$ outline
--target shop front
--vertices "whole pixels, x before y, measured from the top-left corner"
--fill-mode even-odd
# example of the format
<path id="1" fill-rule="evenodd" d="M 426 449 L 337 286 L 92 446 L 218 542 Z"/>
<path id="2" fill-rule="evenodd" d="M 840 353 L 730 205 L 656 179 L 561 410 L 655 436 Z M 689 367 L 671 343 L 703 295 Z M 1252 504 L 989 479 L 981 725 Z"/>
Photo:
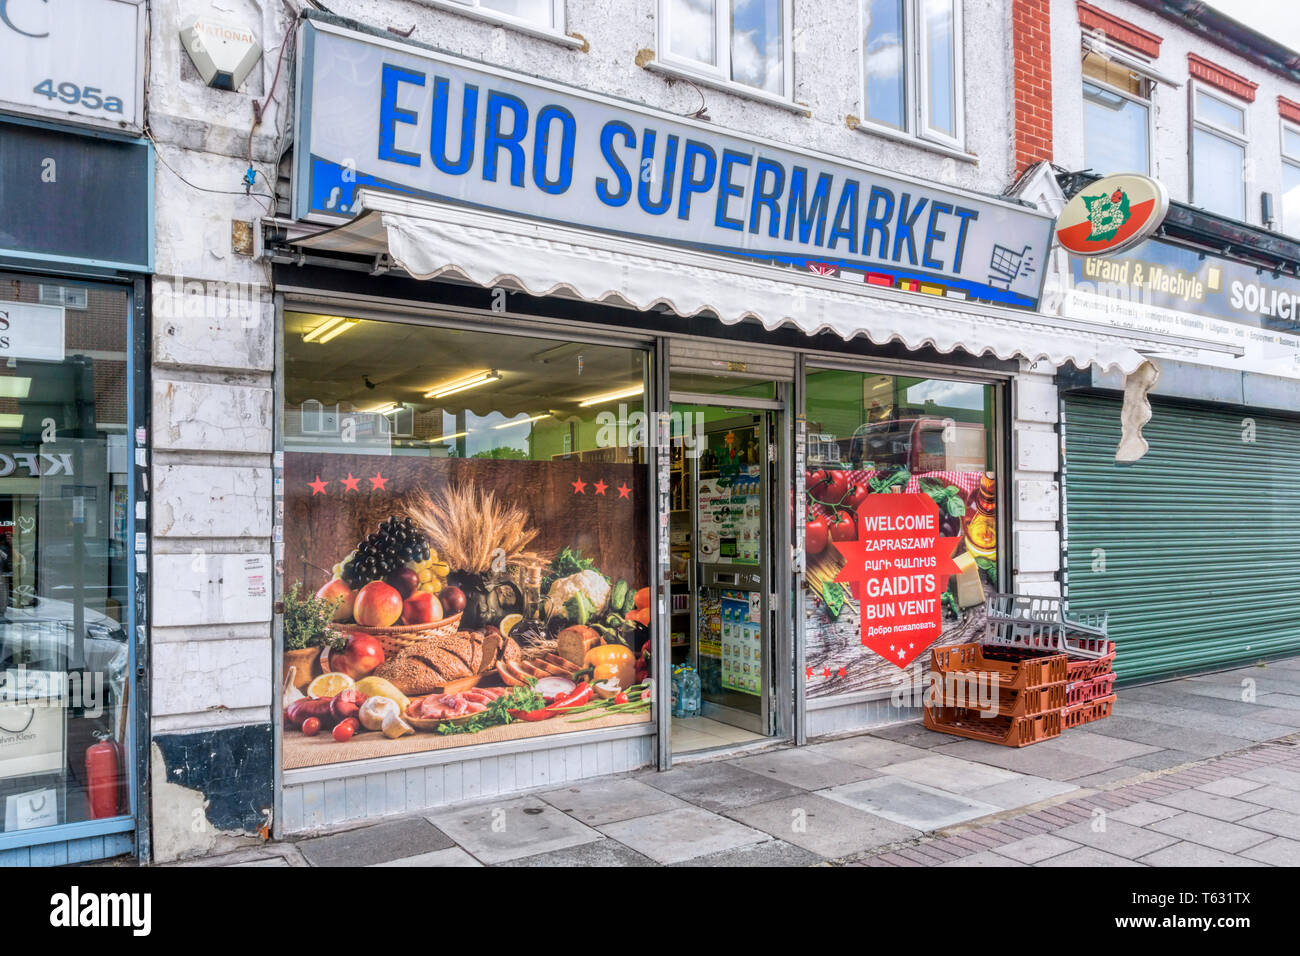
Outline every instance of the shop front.
<path id="1" fill-rule="evenodd" d="M 289 832 L 749 747 L 907 718 L 933 642 L 954 642 L 978 628 L 986 595 L 1014 586 L 1012 433 L 1017 382 L 1070 361 L 1132 373 L 1151 338 L 1120 330 L 1093 331 L 1035 314 L 1052 220 L 1025 206 L 937 187 L 761 141 L 344 27 L 313 13 L 301 32 L 294 226 L 269 230 L 282 345 L 277 374 L 281 411 L 277 458 L 278 677 L 290 707 L 279 741 L 278 828 Z M 897 546 L 891 578 L 861 574 L 860 557 Z"/>
<path id="2" fill-rule="evenodd" d="M 143 682 L 136 677 L 145 652 L 145 560 L 142 482 L 147 444 L 145 277 L 152 269 L 151 147 L 122 129 L 139 128 L 137 6 L 99 3 L 85 13 L 109 39 L 126 41 L 120 59 L 86 50 L 79 34 L 26 20 L 0 28 L 0 53 L 7 66 L 0 90 L 0 320 L 0 711 L 0 867 L 86 862 L 138 851 L 143 818 L 137 741 L 146 730 Z M 41 71 L 75 54 L 87 82 L 111 81 L 112 87 L 83 98 L 81 86 L 65 83 L 57 123 L 48 121 L 50 100 L 38 88 Z"/>

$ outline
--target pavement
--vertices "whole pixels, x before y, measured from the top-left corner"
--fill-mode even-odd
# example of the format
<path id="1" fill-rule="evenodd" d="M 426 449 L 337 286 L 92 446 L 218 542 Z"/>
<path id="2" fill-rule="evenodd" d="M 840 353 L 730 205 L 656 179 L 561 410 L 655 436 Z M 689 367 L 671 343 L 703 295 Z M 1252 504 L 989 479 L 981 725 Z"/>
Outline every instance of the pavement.
<path id="1" fill-rule="evenodd" d="M 914 721 L 796 748 L 777 747 L 677 765 L 668 772 L 645 770 L 502 798 L 492 798 L 347 829 L 307 835 L 190 863 L 207 866 L 803 866 L 1300 866 L 1300 663 L 1300 658 L 1121 690 L 1112 716 L 1022 749 L 1007 748 L 929 731 Z"/>

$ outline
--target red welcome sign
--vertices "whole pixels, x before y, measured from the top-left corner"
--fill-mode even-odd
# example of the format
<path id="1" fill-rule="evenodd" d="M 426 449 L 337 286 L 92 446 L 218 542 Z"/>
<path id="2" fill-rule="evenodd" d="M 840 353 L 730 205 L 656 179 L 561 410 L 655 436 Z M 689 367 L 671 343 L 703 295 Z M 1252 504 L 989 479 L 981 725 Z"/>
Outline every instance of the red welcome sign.
<path id="1" fill-rule="evenodd" d="M 833 542 L 847 562 L 835 581 L 847 584 L 860 605 L 861 643 L 901 668 L 908 665 L 942 634 L 941 598 L 949 576 L 959 572 L 951 557 L 960 537 L 941 537 L 939 507 L 929 495 L 921 493 L 886 493 L 870 495 L 859 509 L 858 540 Z"/>

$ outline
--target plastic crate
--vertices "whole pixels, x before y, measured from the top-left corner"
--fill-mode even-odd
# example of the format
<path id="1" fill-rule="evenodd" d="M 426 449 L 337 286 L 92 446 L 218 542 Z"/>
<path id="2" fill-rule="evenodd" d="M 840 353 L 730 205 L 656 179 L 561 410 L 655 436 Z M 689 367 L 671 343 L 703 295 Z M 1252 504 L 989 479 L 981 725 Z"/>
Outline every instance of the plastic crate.
<path id="1" fill-rule="evenodd" d="M 954 682 L 944 681 L 938 685 L 938 706 L 972 709 L 988 716 L 1021 717 L 1030 716 L 1052 710 L 1059 710 L 1069 705 L 1066 683 L 1062 682 L 1018 691 L 1003 690 L 999 679 L 999 692 L 995 700 L 990 701 L 988 711 L 980 708 L 978 700 L 972 704 L 968 687 L 964 682 L 954 687 Z M 962 676 L 979 673 L 969 671 L 963 672 L 948 672 Z"/>
<path id="2" fill-rule="evenodd" d="M 1117 699 L 1117 695 L 1111 695 L 1066 708 L 1061 713 L 1064 727 L 1068 729 L 1109 717 L 1114 704 Z"/>
<path id="3" fill-rule="evenodd" d="M 931 670 L 941 676 L 950 673 L 990 672 L 996 674 L 1000 691 L 1021 691 L 1066 681 L 1068 677 L 1067 658 L 1062 654 L 1027 657 L 1012 655 L 1005 656 L 998 654 L 999 648 L 990 648 L 977 643 L 963 643 L 933 648 L 931 655 Z"/>
<path id="4" fill-rule="evenodd" d="M 1067 685 L 1066 701 L 1064 706 L 1071 707 L 1103 697 L 1111 695 L 1113 691 L 1116 675 L 1111 673 L 1080 681 L 1072 682 Z"/>
<path id="5" fill-rule="evenodd" d="M 927 729 L 1004 746 L 1021 747 L 1059 736 L 1062 732 L 1064 710 L 1055 710 L 1029 716 L 1013 717 L 1007 716 L 983 717 L 980 711 L 963 708 L 926 707 L 923 711 L 923 721 Z"/>
<path id="6" fill-rule="evenodd" d="M 1109 645 L 1106 636 L 1106 614 L 1086 615 L 1067 615 L 1060 599 L 1042 596 L 996 593 L 986 598 L 985 644 L 1016 647 L 1095 660 L 1106 655 Z"/>
<path id="7" fill-rule="evenodd" d="M 1095 659 L 1074 659 L 1069 661 L 1068 668 L 1068 678 L 1071 682 L 1085 680 L 1111 673 L 1116 655 L 1116 643 L 1108 640 L 1106 652 L 1103 656 Z"/>

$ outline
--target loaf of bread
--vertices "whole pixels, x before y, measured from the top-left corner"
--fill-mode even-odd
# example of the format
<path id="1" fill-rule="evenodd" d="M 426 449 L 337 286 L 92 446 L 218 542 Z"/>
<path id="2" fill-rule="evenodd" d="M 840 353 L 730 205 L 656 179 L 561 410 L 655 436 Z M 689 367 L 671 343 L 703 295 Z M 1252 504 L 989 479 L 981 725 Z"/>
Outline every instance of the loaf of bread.
<path id="1" fill-rule="evenodd" d="M 511 641 L 503 642 L 499 631 L 491 627 L 486 633 L 477 631 L 459 631 L 452 635 L 427 639 L 411 645 L 376 669 L 373 675 L 389 681 L 405 695 L 418 696 L 435 692 L 451 682 L 474 676 L 493 669 Z"/>

